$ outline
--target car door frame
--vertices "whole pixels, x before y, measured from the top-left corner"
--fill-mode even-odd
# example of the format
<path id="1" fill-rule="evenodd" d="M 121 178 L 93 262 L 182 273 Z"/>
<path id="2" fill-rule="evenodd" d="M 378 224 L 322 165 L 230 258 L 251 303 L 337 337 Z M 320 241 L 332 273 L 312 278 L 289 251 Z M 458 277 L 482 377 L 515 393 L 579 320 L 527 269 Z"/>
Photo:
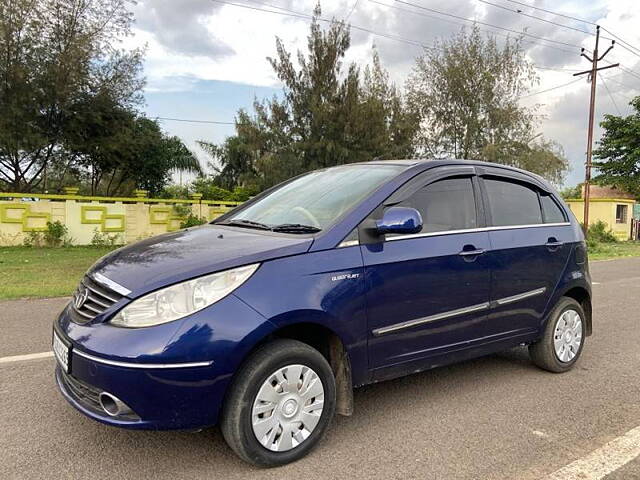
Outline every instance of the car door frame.
<path id="1" fill-rule="evenodd" d="M 470 176 L 472 181 L 476 208 L 477 226 L 473 229 L 466 229 L 461 232 L 478 231 L 486 229 L 488 218 L 483 194 L 477 173 L 477 167 L 468 165 L 444 165 L 423 171 L 414 176 L 401 185 L 367 215 L 357 226 L 360 245 L 378 243 L 386 241 L 386 236 L 380 236 L 375 233 L 375 220 L 380 219 L 385 209 L 393 206 L 407 199 L 421 188 L 437 181 L 452 177 Z M 403 238 L 418 238 L 424 236 L 430 236 L 452 234 L 458 231 L 447 231 L 443 232 L 422 233 L 403 235 Z"/>
<path id="2" fill-rule="evenodd" d="M 568 229 L 564 234 L 566 239 L 571 237 L 571 224 L 568 213 L 559 201 L 556 194 L 536 178 L 527 174 L 492 166 L 488 167 L 477 167 L 477 177 L 485 206 L 486 220 L 492 246 L 491 256 L 500 249 L 494 244 L 495 232 L 511 230 L 541 229 L 544 233 L 543 237 L 548 235 L 549 229 Z M 517 183 L 535 191 L 541 215 L 541 224 L 495 226 L 493 219 L 486 186 L 484 179 L 488 177 L 508 182 Z M 489 311 L 490 318 L 494 315 L 498 315 L 505 305 L 513 304 L 517 306 L 520 301 L 526 303 L 538 295 L 542 295 L 547 298 L 544 308 L 539 310 L 536 320 L 532 322 L 529 329 L 518 332 L 513 331 L 513 338 L 518 338 L 525 342 L 537 338 L 557 285 L 561 280 L 561 276 L 570 257 L 571 246 L 565 242 L 561 242 L 560 251 L 565 257 L 562 269 L 560 269 L 554 285 L 536 288 L 529 291 L 516 292 L 504 298 L 496 292 L 494 276 L 498 273 L 497 264 L 491 276 L 491 307 Z M 545 215 L 540 192 L 550 195 L 553 201 L 559 206 L 564 218 L 564 222 L 545 223 Z"/>
<path id="3" fill-rule="evenodd" d="M 415 238 L 486 232 L 487 226 L 486 206 L 482 193 L 476 167 L 471 165 L 450 165 L 437 167 L 422 172 L 409 180 L 399 187 L 375 208 L 358 226 L 360 246 Z M 375 233 L 375 220 L 381 218 L 385 209 L 393 206 L 405 200 L 422 188 L 439 181 L 457 177 L 467 177 L 471 180 L 476 212 L 476 224 L 475 228 L 403 235 L 390 240 L 385 236 L 380 236 Z M 482 348 L 484 344 L 479 337 L 469 338 L 468 344 L 463 347 L 458 346 L 445 349 L 436 353 L 426 352 L 421 359 L 427 362 L 423 368 L 417 368 L 420 370 L 433 367 L 428 364 L 433 358 L 434 365 L 458 361 L 462 358 L 483 355 Z M 390 378 L 416 371 L 415 367 L 403 372 L 399 369 L 385 373 L 383 378 Z M 371 355 L 369 343 L 375 335 L 369 322 L 367 341 L 367 353 Z M 488 314 L 490 293 L 488 289 L 486 301 Z M 388 367 L 378 366 L 375 370 L 379 371 Z M 491 274 L 489 265 L 487 267 L 489 280 Z M 371 369 L 371 375 L 374 375 L 374 369 Z M 420 357 L 415 359 L 420 362 Z"/>

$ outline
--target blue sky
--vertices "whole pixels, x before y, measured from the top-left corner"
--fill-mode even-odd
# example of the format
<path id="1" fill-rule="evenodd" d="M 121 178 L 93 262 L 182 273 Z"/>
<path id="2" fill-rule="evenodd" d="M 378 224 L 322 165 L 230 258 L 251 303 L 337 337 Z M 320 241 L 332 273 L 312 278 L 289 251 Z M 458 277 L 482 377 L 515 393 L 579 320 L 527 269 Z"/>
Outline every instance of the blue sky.
<path id="1" fill-rule="evenodd" d="M 282 15 L 292 11 L 309 15 L 317 0 L 140 0 L 133 9 L 136 20 L 134 35 L 125 40 L 124 47 L 147 46 L 144 71 L 147 81 L 145 111 L 151 117 L 170 117 L 201 120 L 232 121 L 239 108 L 251 109 L 254 98 L 261 100 L 280 92 L 280 85 L 266 59 L 275 53 L 275 37 L 280 37 L 289 51 L 305 50 L 309 23 L 307 19 Z M 324 17 L 346 19 L 352 24 L 352 44 L 346 59 L 362 66 L 370 62 L 374 44 L 394 81 L 401 89 L 421 48 L 384 35 L 412 40 L 427 45 L 457 32 L 469 19 L 549 39 L 543 42 L 528 36 L 532 43 L 525 43 L 527 57 L 537 66 L 540 83 L 532 92 L 542 91 L 573 81 L 572 72 L 588 67 L 588 62 L 579 56 L 579 46 L 591 48 L 593 25 L 521 5 L 526 4 L 601 24 L 634 46 L 640 46 L 640 9 L 636 0 L 512 0 L 491 0 L 492 5 L 481 0 L 406 0 L 410 4 L 431 8 L 427 10 L 392 0 L 326 0 L 321 2 Z M 572 167 L 564 184 L 573 185 L 582 180 L 585 157 L 589 86 L 585 79 L 575 83 L 524 99 L 523 105 L 537 104 L 543 118 L 538 132 L 562 145 Z M 640 92 L 640 54 L 617 46 L 607 58 L 622 63 L 624 70 L 612 69 L 601 73 L 595 117 L 598 123 L 606 113 L 629 114 L 628 102 Z M 163 127 L 168 133 L 180 136 L 206 164 L 207 158 L 194 144 L 199 138 L 219 143 L 234 131 L 232 126 L 163 121 Z M 485 33 L 500 35 L 506 31 L 483 26 Z M 518 9 L 538 19 L 517 14 Z M 600 128 L 595 129 L 596 140 L 601 134 Z M 373 34 L 365 30 L 372 30 L 383 35 Z M 571 28 L 559 27 L 556 22 Z M 269 13 L 255 8 L 279 13 Z"/>
<path id="2" fill-rule="evenodd" d="M 160 91 L 149 91 L 145 93 L 147 115 L 151 118 L 162 117 L 195 120 L 233 122 L 239 108 L 244 108 L 250 111 L 255 98 L 262 99 L 271 97 L 279 92 L 279 88 L 249 85 L 234 82 L 211 80 L 191 80 L 183 80 L 191 86 L 188 90 Z M 164 130 L 171 134 L 178 136 L 192 148 L 196 148 L 196 141 L 203 140 L 215 143 L 221 143 L 226 137 L 234 133 L 234 127 L 230 125 L 209 124 L 160 120 Z"/>

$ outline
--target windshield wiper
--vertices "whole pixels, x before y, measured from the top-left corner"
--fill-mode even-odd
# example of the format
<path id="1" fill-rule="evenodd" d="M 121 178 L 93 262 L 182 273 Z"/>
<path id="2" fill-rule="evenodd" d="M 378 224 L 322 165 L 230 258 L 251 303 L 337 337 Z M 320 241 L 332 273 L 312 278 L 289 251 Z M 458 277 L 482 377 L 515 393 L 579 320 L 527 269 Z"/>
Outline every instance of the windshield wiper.
<path id="1" fill-rule="evenodd" d="M 265 230 L 271 230 L 270 226 L 266 224 L 249 220 L 241 219 L 230 219 L 230 220 L 218 223 L 221 225 L 226 225 L 243 227 L 248 228 L 255 228 Z"/>
<path id="2" fill-rule="evenodd" d="M 308 225 L 293 223 L 285 224 L 287 223 L 273 226 L 271 230 L 275 232 L 296 233 L 316 233 L 321 231 L 321 229 L 317 227 Z"/>

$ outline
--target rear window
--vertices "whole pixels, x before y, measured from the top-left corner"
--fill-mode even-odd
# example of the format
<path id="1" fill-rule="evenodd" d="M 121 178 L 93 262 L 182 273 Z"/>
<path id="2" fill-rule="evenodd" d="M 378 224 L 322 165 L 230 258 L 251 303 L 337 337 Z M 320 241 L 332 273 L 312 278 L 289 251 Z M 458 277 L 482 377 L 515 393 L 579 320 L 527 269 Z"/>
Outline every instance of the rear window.
<path id="1" fill-rule="evenodd" d="M 519 183 L 503 180 L 499 180 L 485 177 L 484 182 L 488 198 L 492 221 L 493 226 L 510 226 L 542 224 L 542 215 L 537 193 L 534 189 Z"/>

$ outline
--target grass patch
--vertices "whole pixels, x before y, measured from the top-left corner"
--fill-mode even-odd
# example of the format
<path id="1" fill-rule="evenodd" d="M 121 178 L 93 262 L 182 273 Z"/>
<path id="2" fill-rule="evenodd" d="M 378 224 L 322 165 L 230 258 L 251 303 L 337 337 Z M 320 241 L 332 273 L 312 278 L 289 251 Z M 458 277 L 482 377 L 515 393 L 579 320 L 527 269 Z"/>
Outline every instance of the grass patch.
<path id="1" fill-rule="evenodd" d="M 33 298 L 41 298 L 71 295 L 74 291 L 86 270 L 99 258 L 115 248 L 113 247 L 78 247 L 56 248 L 0 247 L 0 299 Z"/>
<path id="2" fill-rule="evenodd" d="M 607 243 L 599 243 L 593 248 L 589 250 L 589 260 L 600 260 L 629 257 L 636 257 L 640 256 L 640 242 L 636 241 L 623 241 L 625 242 Z"/>

